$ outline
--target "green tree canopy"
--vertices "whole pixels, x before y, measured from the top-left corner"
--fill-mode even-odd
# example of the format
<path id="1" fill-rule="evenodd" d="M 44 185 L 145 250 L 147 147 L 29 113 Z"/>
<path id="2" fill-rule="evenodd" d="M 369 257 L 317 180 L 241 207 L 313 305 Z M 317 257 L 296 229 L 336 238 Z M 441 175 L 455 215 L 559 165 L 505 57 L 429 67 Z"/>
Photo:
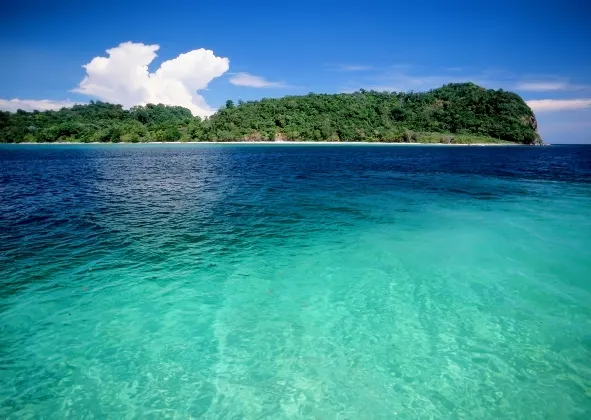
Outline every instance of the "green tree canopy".
<path id="1" fill-rule="evenodd" d="M 251 140 L 366 141 L 391 141 L 459 142 L 469 139 L 480 139 L 533 144 L 540 141 L 534 114 L 519 95 L 508 91 L 486 89 L 471 83 L 453 83 L 422 93 L 382 92 L 361 90 L 347 94 L 312 94 L 279 98 L 268 98 L 235 104 L 230 100 L 210 118 L 204 120 L 192 116 L 190 111 L 184 107 L 150 104 L 126 110 L 120 105 L 92 101 L 87 105 L 78 105 L 56 111 L 32 112 L 0 112 L 0 142 L 36 141 L 41 142 L 70 141 L 126 142 L 151 141 L 247 141 Z"/>

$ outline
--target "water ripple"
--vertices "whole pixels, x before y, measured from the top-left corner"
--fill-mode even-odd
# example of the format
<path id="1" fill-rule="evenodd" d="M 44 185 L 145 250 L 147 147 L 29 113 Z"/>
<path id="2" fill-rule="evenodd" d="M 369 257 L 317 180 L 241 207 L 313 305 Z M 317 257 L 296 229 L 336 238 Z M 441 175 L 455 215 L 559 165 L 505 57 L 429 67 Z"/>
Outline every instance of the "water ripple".
<path id="1" fill-rule="evenodd" d="M 333 146 L 131 145 L 77 146 L 0 146 L 0 418 L 201 418 L 206 419 L 355 418 L 589 418 L 591 414 L 591 297 L 589 251 L 591 247 L 591 147 L 500 147 L 488 148 Z"/>

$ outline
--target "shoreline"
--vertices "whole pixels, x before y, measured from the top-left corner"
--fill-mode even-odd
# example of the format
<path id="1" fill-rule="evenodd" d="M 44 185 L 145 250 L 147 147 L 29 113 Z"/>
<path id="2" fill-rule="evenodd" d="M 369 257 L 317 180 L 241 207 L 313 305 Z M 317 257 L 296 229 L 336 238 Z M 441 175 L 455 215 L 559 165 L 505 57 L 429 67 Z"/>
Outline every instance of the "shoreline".
<path id="1" fill-rule="evenodd" d="M 175 145 L 191 144 L 224 145 L 224 144 L 239 145 L 327 145 L 341 145 L 345 146 L 360 145 L 391 146 L 490 146 L 528 146 L 530 145 L 515 143 L 427 143 L 413 142 L 409 143 L 397 142 L 334 142 L 324 141 L 320 142 L 308 141 L 235 141 L 221 142 L 203 141 L 199 142 L 193 141 L 191 142 L 140 142 L 136 143 L 122 142 L 115 143 L 111 142 L 91 142 L 87 143 L 79 142 L 56 142 L 34 143 L 30 142 L 12 143 L 0 143 L 0 144 L 23 145 L 119 145 L 123 146 L 132 145 L 156 145 L 160 144 Z"/>

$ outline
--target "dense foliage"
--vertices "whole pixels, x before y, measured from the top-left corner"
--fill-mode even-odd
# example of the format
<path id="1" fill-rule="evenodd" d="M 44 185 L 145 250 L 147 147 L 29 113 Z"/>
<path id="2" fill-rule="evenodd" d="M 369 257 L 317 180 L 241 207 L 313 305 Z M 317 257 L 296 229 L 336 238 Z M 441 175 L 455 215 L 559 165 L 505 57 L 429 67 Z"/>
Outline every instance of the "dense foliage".
<path id="1" fill-rule="evenodd" d="M 202 120 L 181 107 L 148 104 L 124 110 L 121 106 L 98 102 L 66 108 L 57 111 L 27 112 L 20 110 L 15 113 L 0 112 L 0 142 L 45 142 L 68 141 L 96 142 L 191 141 L 270 140 L 350 141 L 451 142 L 482 141 L 506 141 L 530 144 L 539 142 L 535 117 L 532 111 L 517 94 L 500 90 L 488 90 L 470 83 L 448 85 L 423 93 L 392 93 L 361 90 L 350 94 L 312 94 L 234 104 L 230 101 L 209 119 Z"/>

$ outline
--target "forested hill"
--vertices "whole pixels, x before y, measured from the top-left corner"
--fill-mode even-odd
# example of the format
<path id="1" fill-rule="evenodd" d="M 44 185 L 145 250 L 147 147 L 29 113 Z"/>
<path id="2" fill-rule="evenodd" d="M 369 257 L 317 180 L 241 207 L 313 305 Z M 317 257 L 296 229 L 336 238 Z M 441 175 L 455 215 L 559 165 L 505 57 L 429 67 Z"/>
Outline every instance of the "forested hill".
<path id="1" fill-rule="evenodd" d="M 424 93 L 392 93 L 361 90 L 350 94 L 312 94 L 234 104 L 231 100 L 214 115 L 204 120 L 192 116 L 189 110 L 181 107 L 149 104 L 124 110 L 121 106 L 98 102 L 66 108 L 57 111 L 27 112 L 20 110 L 15 113 L 0 112 L 0 142 L 54 142 L 59 141 L 92 142 L 207 141 L 300 140 L 321 141 L 430 142 L 456 143 L 505 141 L 526 144 L 540 143 L 535 115 L 518 94 L 500 90 L 488 90 L 471 83 L 451 84 Z"/>

